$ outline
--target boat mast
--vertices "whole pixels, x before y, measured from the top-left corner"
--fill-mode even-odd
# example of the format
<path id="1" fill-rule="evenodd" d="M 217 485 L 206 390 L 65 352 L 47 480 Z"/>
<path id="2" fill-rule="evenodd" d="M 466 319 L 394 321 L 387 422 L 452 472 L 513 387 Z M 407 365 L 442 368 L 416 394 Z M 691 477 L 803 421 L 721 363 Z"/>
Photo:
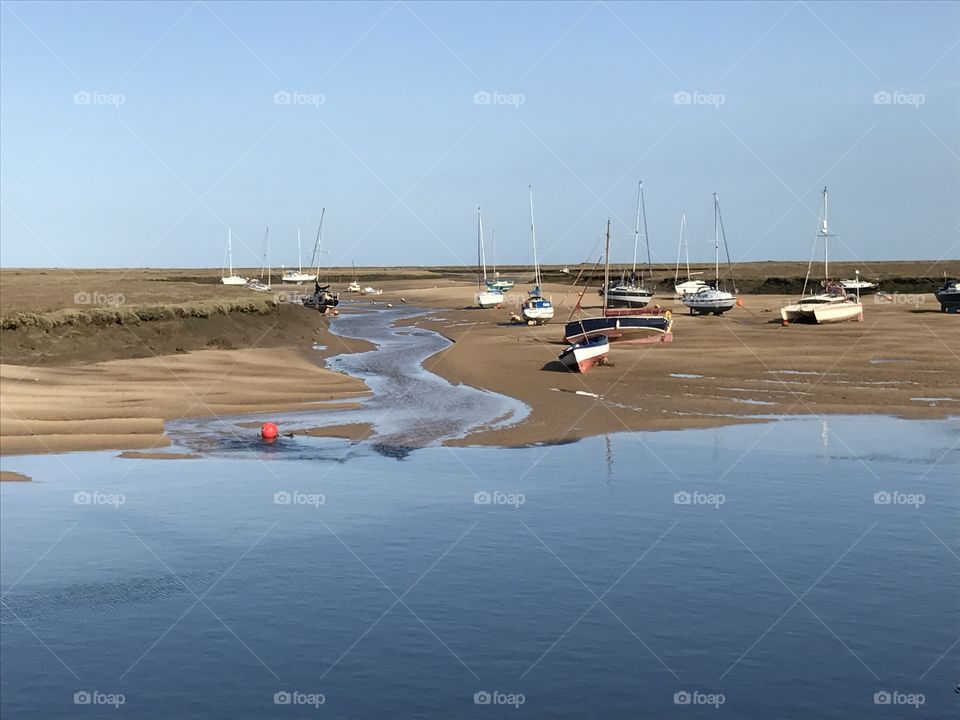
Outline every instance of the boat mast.
<path id="1" fill-rule="evenodd" d="M 608 218 L 606 233 L 604 259 L 605 266 L 604 277 L 604 285 L 605 291 L 603 295 L 603 316 L 606 316 L 608 302 L 609 276 L 609 261 L 610 239 L 610 219 Z"/>
<path id="2" fill-rule="evenodd" d="M 301 246 L 301 226 L 298 226 L 297 236 L 298 240 L 298 273 L 302 274 L 302 269 Z"/>
<path id="3" fill-rule="evenodd" d="M 640 185 L 640 203 L 643 213 L 643 224 L 648 264 L 648 269 L 649 279 L 652 285 L 653 283 L 652 260 L 651 254 L 645 209 L 645 201 L 643 193 L 643 186 L 641 180 Z"/>
<path id="4" fill-rule="evenodd" d="M 229 273 L 229 277 L 232 277 L 234 275 L 232 261 L 232 229 L 228 227 L 228 251 Z"/>
<path id="5" fill-rule="evenodd" d="M 715 236 L 715 289 L 719 289 L 719 235 L 718 212 L 718 202 L 717 193 L 713 192 L 714 204 L 714 214 Z"/>
<path id="6" fill-rule="evenodd" d="M 316 245 L 317 259 L 317 269 L 315 283 L 319 285 L 320 269 L 322 254 L 322 232 L 325 213 L 325 208 L 322 208 L 321 217 L 318 228 L 317 240 L 315 244 Z"/>
<path id="7" fill-rule="evenodd" d="M 477 210 L 478 226 L 478 290 L 483 291 L 483 285 L 487 280 L 484 254 L 481 209 L 479 205 Z"/>
<path id="8" fill-rule="evenodd" d="M 640 221 L 642 198 L 642 180 L 638 185 L 637 213 L 636 216 L 633 259 L 632 268 L 632 272 L 635 277 L 636 269 L 638 244 L 640 228 Z"/>
<path id="9" fill-rule="evenodd" d="M 823 196 L 823 209 L 822 232 L 824 239 L 825 273 L 825 280 L 829 280 L 829 269 L 828 240 L 829 236 L 828 229 L 828 198 L 827 187 L 825 186 L 822 194 Z"/>
<path id="10" fill-rule="evenodd" d="M 541 289 L 541 279 L 536 239 L 535 228 L 532 189 L 532 182 L 528 186 L 530 213 L 531 235 L 532 240 L 535 275 L 534 283 L 535 285 L 535 290 L 539 293 Z"/>
<path id="11" fill-rule="evenodd" d="M 495 278 L 497 277 L 496 262 L 496 234 L 495 229 L 492 230 L 493 256 L 493 273 Z"/>

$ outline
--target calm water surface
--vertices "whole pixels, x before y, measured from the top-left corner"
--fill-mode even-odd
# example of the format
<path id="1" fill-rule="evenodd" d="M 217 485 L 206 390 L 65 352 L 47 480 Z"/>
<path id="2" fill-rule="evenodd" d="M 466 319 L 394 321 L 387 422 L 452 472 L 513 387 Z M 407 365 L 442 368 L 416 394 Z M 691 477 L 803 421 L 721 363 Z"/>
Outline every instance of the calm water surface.
<path id="1" fill-rule="evenodd" d="M 388 415 L 377 426 L 389 445 L 408 449 L 392 455 L 376 448 L 383 436 L 365 444 L 304 438 L 268 447 L 249 442 L 215 442 L 216 425 L 187 423 L 173 430 L 183 446 L 210 449 L 201 461 L 132 461 L 99 452 L 17 458 L 16 469 L 34 476 L 34 483 L 2 485 L 2 712 L 9 718 L 507 717 L 566 718 L 955 717 L 960 625 L 958 534 L 960 421 L 903 421 L 880 417 L 801 419 L 717 429 L 614 435 L 563 446 L 515 449 L 440 447 L 435 438 L 462 432 L 469 413 L 444 411 L 435 396 L 426 415 L 444 422 L 421 424 L 413 439 L 404 432 L 417 424 Z M 482 409 L 498 417 L 524 410 L 492 395 Z M 75 704 L 75 693 L 96 693 L 91 704 Z M 890 693 L 891 705 L 875 704 L 875 693 Z M 440 395 L 444 384 L 419 376 Z M 120 708 L 102 704 L 121 694 Z M 375 362 L 371 353 L 348 362 Z"/>

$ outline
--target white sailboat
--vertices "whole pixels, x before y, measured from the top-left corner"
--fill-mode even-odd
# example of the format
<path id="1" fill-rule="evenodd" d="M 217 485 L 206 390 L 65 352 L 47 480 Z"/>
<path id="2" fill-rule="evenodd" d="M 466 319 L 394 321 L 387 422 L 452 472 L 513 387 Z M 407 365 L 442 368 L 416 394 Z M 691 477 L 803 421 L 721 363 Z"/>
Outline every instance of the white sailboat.
<path id="1" fill-rule="evenodd" d="M 706 282 L 692 279 L 692 275 L 703 273 L 691 273 L 690 268 L 688 242 L 686 236 L 686 217 L 684 212 L 681 216 L 680 238 L 678 245 L 678 251 L 675 275 L 675 293 L 682 298 L 685 295 L 698 292 L 702 288 L 708 287 Z M 679 279 L 680 259 L 681 251 L 685 253 L 687 281 L 682 282 Z"/>
<path id="2" fill-rule="evenodd" d="M 645 204 L 643 200 L 643 183 L 639 182 L 638 193 L 632 271 L 629 277 L 623 277 L 618 281 L 612 281 L 609 286 L 599 289 L 599 295 L 606 296 L 608 307 L 645 307 L 650 301 L 654 293 L 650 290 L 642 286 L 642 282 L 638 282 L 637 271 L 637 256 L 640 228 L 641 210 L 643 215 L 644 233 L 647 245 L 648 267 L 652 280 L 652 269 L 645 211 Z"/>
<path id="3" fill-rule="evenodd" d="M 265 248 L 264 261 L 261 267 L 261 273 L 259 278 L 252 278 L 247 281 L 246 288 L 260 292 L 270 292 L 272 289 L 271 285 L 272 279 L 272 269 L 269 263 L 269 227 L 267 227 L 265 234 Z M 266 283 L 263 282 L 265 268 L 266 270 Z"/>
<path id="4" fill-rule="evenodd" d="M 228 255 L 228 270 L 225 268 L 222 272 L 221 283 L 225 285 L 238 286 L 247 284 L 247 279 L 234 273 L 232 259 L 232 230 L 228 227 L 227 257 Z"/>
<path id="5" fill-rule="evenodd" d="M 543 325 L 551 320 L 554 316 L 554 309 L 551 300 L 543 297 L 541 288 L 542 282 L 536 238 L 533 207 L 532 184 L 528 186 L 530 207 L 531 231 L 531 236 L 533 248 L 534 266 L 534 288 L 528 291 L 528 298 L 521 304 L 521 316 L 529 324 Z"/>
<path id="6" fill-rule="evenodd" d="M 303 272 L 302 266 L 301 249 L 301 229 L 298 225 L 297 234 L 298 258 L 298 269 L 295 271 L 291 269 L 285 271 L 281 279 L 282 283 L 300 283 L 316 281 L 317 275 Z"/>
<path id="7" fill-rule="evenodd" d="M 828 249 L 830 233 L 828 223 L 828 197 L 827 188 L 823 188 L 821 210 L 818 220 L 818 230 L 814 242 L 815 249 L 817 237 L 822 237 L 824 244 L 824 279 L 821 284 L 824 289 L 823 293 L 807 295 L 807 291 L 812 263 L 812 256 L 809 264 L 802 295 L 798 301 L 781 308 L 782 323 L 787 324 L 791 322 L 804 321 L 823 324 L 863 319 L 863 309 L 858 291 L 855 296 L 848 295 L 840 284 L 829 279 L 829 253 Z"/>
<path id="8" fill-rule="evenodd" d="M 492 289 L 487 281 L 487 276 L 483 240 L 483 234 L 481 209 L 478 205 L 477 215 L 478 225 L 478 291 L 475 297 L 476 303 L 480 308 L 485 309 L 494 308 L 500 306 L 504 301 L 503 293 L 498 289 Z"/>
<path id="9" fill-rule="evenodd" d="M 720 289 L 719 260 L 719 251 L 721 234 L 729 264 L 729 252 L 721 215 L 717 193 L 714 193 L 715 255 L 715 278 L 712 284 L 702 287 L 694 293 L 688 293 L 682 296 L 681 300 L 690 310 L 690 314 L 708 314 L 719 315 L 731 309 L 736 305 L 738 298 L 735 294 Z"/>
<path id="10" fill-rule="evenodd" d="M 347 287 L 347 292 L 356 293 L 360 293 L 362 289 L 358 282 L 356 272 L 355 266 L 352 262 L 353 274 L 353 280 Z"/>

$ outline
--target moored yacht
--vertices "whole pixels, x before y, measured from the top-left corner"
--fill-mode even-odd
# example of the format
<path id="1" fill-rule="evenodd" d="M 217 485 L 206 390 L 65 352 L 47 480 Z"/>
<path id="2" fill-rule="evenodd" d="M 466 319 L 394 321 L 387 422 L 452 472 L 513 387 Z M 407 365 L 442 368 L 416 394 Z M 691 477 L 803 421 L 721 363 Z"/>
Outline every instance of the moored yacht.
<path id="1" fill-rule="evenodd" d="M 475 297 L 475 301 L 478 307 L 482 309 L 488 309 L 500 306 L 504 301 L 503 293 L 499 290 L 491 289 L 487 283 L 486 268 L 483 241 L 483 234 L 481 210 L 478 205 L 477 215 L 478 229 L 478 291 Z"/>
<path id="2" fill-rule="evenodd" d="M 719 315 L 733 308 L 738 302 L 737 296 L 720 288 L 719 259 L 719 248 L 721 234 L 729 264 L 729 251 L 722 221 L 717 193 L 714 193 L 715 255 L 715 279 L 710 283 L 700 288 L 696 292 L 684 294 L 680 300 L 690 309 L 691 314 L 708 314 Z"/>
<path id="3" fill-rule="evenodd" d="M 945 280 L 944 285 L 934 293 L 941 305 L 941 312 L 955 313 L 960 312 L 960 280 Z"/>
<path id="4" fill-rule="evenodd" d="M 554 308 L 551 301 L 543 296 L 541 288 L 542 282 L 536 239 L 533 207 L 532 184 L 528 187 L 529 195 L 531 222 L 531 233 L 534 261 L 534 287 L 528 291 L 528 297 L 521 305 L 521 316 L 529 324 L 542 325 L 550 321 L 554 316 Z"/>

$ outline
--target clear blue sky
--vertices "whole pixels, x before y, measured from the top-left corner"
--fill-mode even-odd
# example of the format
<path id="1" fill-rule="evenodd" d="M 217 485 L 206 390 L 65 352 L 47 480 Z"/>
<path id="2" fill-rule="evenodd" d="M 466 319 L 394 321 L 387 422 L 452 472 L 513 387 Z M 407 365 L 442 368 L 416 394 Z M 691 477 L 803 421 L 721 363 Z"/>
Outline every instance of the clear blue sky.
<path id="1" fill-rule="evenodd" d="M 483 205 L 486 230 L 497 229 L 499 262 L 530 262 L 527 183 L 534 183 L 538 236 L 546 263 L 576 263 L 586 258 L 609 215 L 614 220 L 615 260 L 631 256 L 636 181 L 643 179 L 654 260 L 674 262 L 681 210 L 687 213 L 692 259 L 712 257 L 712 191 L 718 191 L 734 259 L 807 259 L 815 229 L 820 189 L 829 185 L 836 259 L 960 258 L 960 3 L 453 3 L 4 3 L 0 7 L 2 266 L 221 266 L 228 224 L 234 230 L 236 264 L 255 265 L 269 224 L 274 266 L 295 261 L 297 225 L 311 243 L 322 207 L 327 207 L 327 264 L 448 264 L 475 260 L 475 206 Z M 488 105 L 474 102 L 477 92 L 500 93 Z M 277 92 L 302 93 L 287 104 L 274 102 Z"/>

